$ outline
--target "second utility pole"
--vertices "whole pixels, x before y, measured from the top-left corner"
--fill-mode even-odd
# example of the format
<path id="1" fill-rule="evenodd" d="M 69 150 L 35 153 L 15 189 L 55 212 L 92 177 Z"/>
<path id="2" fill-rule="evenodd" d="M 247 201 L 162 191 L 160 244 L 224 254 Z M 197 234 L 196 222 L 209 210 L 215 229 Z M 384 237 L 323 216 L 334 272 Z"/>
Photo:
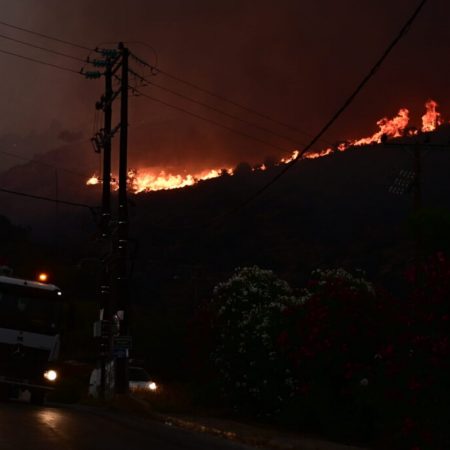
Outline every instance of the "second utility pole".
<path id="1" fill-rule="evenodd" d="M 105 80 L 105 93 L 102 99 L 97 106 L 98 109 L 103 108 L 104 114 L 104 124 L 102 136 L 103 166 L 102 203 L 101 230 L 101 239 L 109 247 L 111 213 L 111 163 L 112 131 L 112 107 L 113 97 L 112 74 L 112 58 L 106 57 Z M 103 347 L 101 354 L 101 372 L 100 397 L 104 400 L 109 394 L 109 390 L 107 384 L 107 366 L 111 363 L 112 329 L 112 314 L 110 272 L 110 250 L 108 248 L 103 261 L 103 269 L 101 287 L 101 291 L 103 314 L 103 320 L 107 325 L 107 336 L 101 339 L 107 341 L 102 343 Z"/>
<path id="2" fill-rule="evenodd" d="M 128 119 L 128 70 L 129 50 L 121 42 L 118 47 L 121 52 L 122 69 L 121 80 L 121 99 L 119 167 L 119 187 L 118 198 L 119 202 L 118 213 L 117 246 L 118 257 L 117 266 L 117 305 L 121 315 L 120 326 L 120 336 L 124 337 L 130 335 L 129 322 L 130 307 L 129 302 L 128 265 L 128 212 L 127 189 L 128 174 L 127 163 Z M 128 392 L 128 350 L 126 353 L 117 358 L 116 365 L 116 392 L 123 394 Z"/>

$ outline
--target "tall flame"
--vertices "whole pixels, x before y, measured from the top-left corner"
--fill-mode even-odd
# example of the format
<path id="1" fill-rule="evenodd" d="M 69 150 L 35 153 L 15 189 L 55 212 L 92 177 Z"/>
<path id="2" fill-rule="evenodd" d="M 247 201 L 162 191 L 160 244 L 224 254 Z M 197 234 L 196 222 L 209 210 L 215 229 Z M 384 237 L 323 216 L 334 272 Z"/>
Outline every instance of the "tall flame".
<path id="1" fill-rule="evenodd" d="M 351 141 L 351 145 L 356 146 L 368 145 L 375 143 L 380 143 L 383 135 L 394 138 L 402 136 L 409 122 L 409 110 L 405 108 L 401 108 L 398 113 L 393 119 L 389 119 L 385 117 L 376 122 L 379 128 L 379 130 L 370 137 L 363 138 L 353 141 Z"/>
<path id="2" fill-rule="evenodd" d="M 426 113 L 422 117 L 422 132 L 430 132 L 435 130 L 439 126 L 443 123 L 443 120 L 440 113 L 436 111 L 438 104 L 434 101 L 430 99 L 425 105 L 426 109 Z"/>
<path id="3" fill-rule="evenodd" d="M 158 171 L 149 169 L 129 170 L 128 175 L 128 187 L 132 192 L 136 193 L 176 189 L 194 185 L 200 181 L 219 177 L 225 174 L 233 175 L 233 169 L 227 168 L 225 169 L 209 169 L 193 174 L 173 174 L 164 170 Z M 334 147 L 328 147 L 322 150 L 305 154 L 302 158 L 311 159 L 327 156 L 332 153 L 345 151 L 350 147 L 355 147 L 373 144 L 382 142 L 383 136 L 395 138 L 407 135 L 414 135 L 419 132 L 415 129 L 409 129 L 410 113 L 408 109 L 402 107 L 392 119 L 385 117 L 377 121 L 378 129 L 375 133 L 368 137 L 340 142 Z M 437 111 L 438 103 L 430 99 L 425 103 L 426 111 L 422 118 L 421 132 L 431 132 L 444 123 L 441 114 Z M 294 150 L 290 156 L 282 158 L 277 165 L 289 164 L 300 156 L 300 150 Z M 96 185 L 101 183 L 101 178 L 95 174 L 85 182 L 89 185 Z M 263 164 L 252 169 L 256 171 L 264 171 L 268 168 Z M 113 180 L 110 184 L 114 190 L 118 189 L 117 181 Z"/>

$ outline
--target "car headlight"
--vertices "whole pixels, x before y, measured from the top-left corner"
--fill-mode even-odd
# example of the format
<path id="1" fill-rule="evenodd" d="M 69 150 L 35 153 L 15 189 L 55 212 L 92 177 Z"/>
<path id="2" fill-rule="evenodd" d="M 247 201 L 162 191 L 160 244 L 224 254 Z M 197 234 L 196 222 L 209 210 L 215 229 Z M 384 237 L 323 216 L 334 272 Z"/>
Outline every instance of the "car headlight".
<path id="1" fill-rule="evenodd" d="M 54 381 L 58 378 L 58 373 L 54 370 L 49 370 L 45 372 L 43 376 L 49 381 L 53 382 Z"/>
<path id="2" fill-rule="evenodd" d="M 153 391 L 157 390 L 157 386 L 155 382 L 150 382 L 148 385 L 148 389 L 152 390 Z"/>

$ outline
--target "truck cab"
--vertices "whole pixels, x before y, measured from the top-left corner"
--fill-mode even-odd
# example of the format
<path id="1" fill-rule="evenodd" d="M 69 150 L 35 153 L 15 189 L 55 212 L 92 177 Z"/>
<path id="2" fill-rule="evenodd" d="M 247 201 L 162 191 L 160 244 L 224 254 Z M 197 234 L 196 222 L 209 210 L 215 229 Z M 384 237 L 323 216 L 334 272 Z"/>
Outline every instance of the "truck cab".
<path id="1" fill-rule="evenodd" d="M 21 391 L 29 390 L 31 403 L 42 404 L 48 391 L 53 390 L 60 377 L 58 362 L 60 346 L 60 327 L 62 312 L 62 292 L 56 285 L 6 276 L 0 276 L 0 396 L 7 397 L 19 395 Z"/>

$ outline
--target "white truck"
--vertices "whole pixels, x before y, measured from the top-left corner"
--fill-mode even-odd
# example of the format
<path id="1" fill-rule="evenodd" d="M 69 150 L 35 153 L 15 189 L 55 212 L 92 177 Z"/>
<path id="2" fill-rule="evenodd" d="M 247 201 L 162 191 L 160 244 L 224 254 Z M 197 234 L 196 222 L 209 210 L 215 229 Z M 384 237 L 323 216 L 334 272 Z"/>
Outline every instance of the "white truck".
<path id="1" fill-rule="evenodd" d="M 0 398 L 18 397 L 22 391 L 29 391 L 31 403 L 42 404 L 45 399 L 46 393 L 54 388 L 60 377 L 58 362 L 60 346 L 60 326 L 62 311 L 61 291 L 55 285 L 5 276 L 0 276 Z"/>

